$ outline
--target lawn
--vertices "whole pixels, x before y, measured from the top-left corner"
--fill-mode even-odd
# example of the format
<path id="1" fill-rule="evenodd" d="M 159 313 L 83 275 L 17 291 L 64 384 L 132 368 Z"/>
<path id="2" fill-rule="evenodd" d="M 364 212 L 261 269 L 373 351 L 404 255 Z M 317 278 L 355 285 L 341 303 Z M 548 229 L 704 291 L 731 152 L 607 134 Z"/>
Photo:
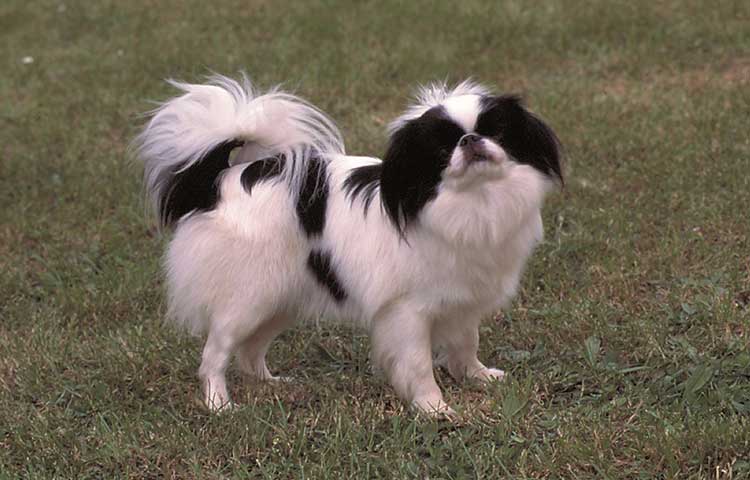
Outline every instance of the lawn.
<path id="1" fill-rule="evenodd" d="M 750 1 L 591 1 L 415 2 L 150 1 L 6 0 L 0 4 L 0 446 L 0 478 L 498 478 L 749 478 L 750 470 Z M 369 366 L 367 335 L 325 323 L 295 328 L 278 339 L 268 359 L 273 371 L 295 377 L 293 384 L 257 385 L 233 372 L 234 396 L 243 406 L 230 414 L 211 415 L 202 407 L 196 378 L 201 342 L 163 325 L 164 302 L 159 262 L 167 238 L 157 236 L 145 213 L 139 166 L 126 151 L 152 102 L 173 94 L 164 77 L 196 81 L 212 71 L 233 74 L 245 70 L 262 87 L 282 83 L 326 110 L 340 124 L 350 153 L 380 155 L 385 147 L 385 125 L 399 113 L 417 84 L 437 79 L 460 80 L 469 76 L 505 92 L 518 92 L 555 127 L 566 149 L 567 184 L 545 206 L 546 241 L 535 254 L 513 307 L 484 323 L 480 358 L 509 372 L 509 381 L 487 388 L 458 384 L 439 373 L 448 401 L 461 411 L 455 422 L 428 420 L 406 409 Z"/>

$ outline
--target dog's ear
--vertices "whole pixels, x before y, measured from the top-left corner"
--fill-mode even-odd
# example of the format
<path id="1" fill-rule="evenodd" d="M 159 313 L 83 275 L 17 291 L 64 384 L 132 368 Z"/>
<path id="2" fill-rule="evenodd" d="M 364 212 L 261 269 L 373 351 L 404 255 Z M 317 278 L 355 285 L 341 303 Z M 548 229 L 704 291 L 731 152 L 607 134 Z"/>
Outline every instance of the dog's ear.
<path id="1" fill-rule="evenodd" d="M 403 234 L 410 223 L 414 221 L 424 204 L 435 194 L 435 190 L 440 179 L 440 169 L 429 167 L 433 165 L 437 166 L 438 159 L 433 157 L 427 146 L 428 142 L 418 120 L 413 120 L 403 125 L 391 135 L 387 149 L 383 159 L 383 166 L 381 178 L 381 193 L 384 209 L 398 231 Z"/>
<path id="2" fill-rule="evenodd" d="M 383 159 L 381 179 L 381 194 L 385 210 L 399 232 L 403 235 L 409 225 L 415 221 L 426 203 L 436 196 L 443 170 L 447 167 L 453 150 L 464 132 L 461 128 L 449 119 L 441 106 L 426 111 L 421 117 L 406 122 L 391 134 L 388 147 Z"/>
<path id="3" fill-rule="evenodd" d="M 476 131 L 481 134 L 495 138 L 505 151 L 518 162 L 529 165 L 541 172 L 563 183 L 562 162 L 562 149 L 560 141 L 554 131 L 539 117 L 525 108 L 520 96 L 514 95 L 484 97 L 481 102 L 482 110 L 477 122 Z"/>

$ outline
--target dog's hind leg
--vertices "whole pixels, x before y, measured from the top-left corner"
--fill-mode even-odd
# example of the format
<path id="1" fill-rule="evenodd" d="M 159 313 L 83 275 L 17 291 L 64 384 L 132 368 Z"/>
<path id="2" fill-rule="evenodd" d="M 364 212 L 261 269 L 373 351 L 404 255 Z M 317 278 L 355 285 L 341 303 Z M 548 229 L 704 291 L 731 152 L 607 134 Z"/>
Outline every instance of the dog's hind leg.
<path id="1" fill-rule="evenodd" d="M 199 376 L 202 381 L 205 405 L 213 412 L 233 407 L 227 388 L 225 373 L 237 345 L 236 340 L 227 330 L 212 327 L 205 344 L 202 355 L 202 360 L 199 370 Z"/>
<path id="2" fill-rule="evenodd" d="M 206 342 L 203 351 L 199 374 L 203 385 L 205 404 L 213 412 L 233 407 L 227 388 L 226 371 L 234 354 L 239 350 L 243 342 L 253 333 L 262 329 L 263 325 L 262 320 L 269 317 L 268 312 L 258 308 L 249 308 L 245 305 L 236 304 L 226 310 L 215 313 L 212 317 Z"/>
<path id="3" fill-rule="evenodd" d="M 237 353 L 238 367 L 246 374 L 256 379 L 263 381 L 286 380 L 282 377 L 276 377 L 271 374 L 266 363 L 266 355 L 273 340 L 293 322 L 286 317 L 281 315 L 271 316 L 262 322 L 250 335 L 245 338 L 239 346 Z"/>

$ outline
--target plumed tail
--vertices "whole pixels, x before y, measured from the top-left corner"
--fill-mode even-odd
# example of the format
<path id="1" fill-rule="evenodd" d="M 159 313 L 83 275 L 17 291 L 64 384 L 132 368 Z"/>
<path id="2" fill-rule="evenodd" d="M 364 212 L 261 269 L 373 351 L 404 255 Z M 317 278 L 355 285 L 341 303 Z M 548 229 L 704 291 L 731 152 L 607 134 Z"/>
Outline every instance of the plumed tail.
<path id="1" fill-rule="evenodd" d="M 232 164 L 250 162 L 276 155 L 285 155 L 290 161 L 285 162 L 282 175 L 291 185 L 293 191 L 297 191 L 308 171 L 307 161 L 314 156 L 325 161 L 331 154 L 344 154 L 344 145 L 337 127 L 325 114 L 304 100 L 276 89 L 262 94 L 256 91 L 245 75 L 239 82 L 224 76 L 212 76 L 206 84 L 191 84 L 169 81 L 174 86 L 182 91 L 181 95 L 167 101 L 150 113 L 150 119 L 141 134 L 135 139 L 134 146 L 138 157 L 144 162 L 146 190 L 161 227 L 170 227 L 190 212 L 212 209 L 218 200 L 218 180 L 222 172 Z M 237 147 L 243 147 L 233 158 L 229 156 Z"/>

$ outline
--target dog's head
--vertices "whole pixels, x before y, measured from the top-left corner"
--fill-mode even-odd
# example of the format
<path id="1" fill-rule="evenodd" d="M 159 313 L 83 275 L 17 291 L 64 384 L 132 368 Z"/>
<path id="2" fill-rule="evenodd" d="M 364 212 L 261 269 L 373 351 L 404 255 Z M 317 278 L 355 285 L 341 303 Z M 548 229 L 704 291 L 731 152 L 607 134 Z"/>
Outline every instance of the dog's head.
<path id="1" fill-rule="evenodd" d="M 435 85 L 421 89 L 417 103 L 391 124 L 389 145 L 384 159 L 381 180 L 381 193 L 385 209 L 402 234 L 428 202 L 435 198 L 442 189 L 460 192 L 480 188 L 484 183 L 503 179 L 511 165 L 528 165 L 553 182 L 562 182 L 560 143 L 552 129 L 537 116 L 526 109 L 518 95 L 495 95 L 485 88 L 470 82 L 464 82 L 451 90 L 442 85 Z"/>

